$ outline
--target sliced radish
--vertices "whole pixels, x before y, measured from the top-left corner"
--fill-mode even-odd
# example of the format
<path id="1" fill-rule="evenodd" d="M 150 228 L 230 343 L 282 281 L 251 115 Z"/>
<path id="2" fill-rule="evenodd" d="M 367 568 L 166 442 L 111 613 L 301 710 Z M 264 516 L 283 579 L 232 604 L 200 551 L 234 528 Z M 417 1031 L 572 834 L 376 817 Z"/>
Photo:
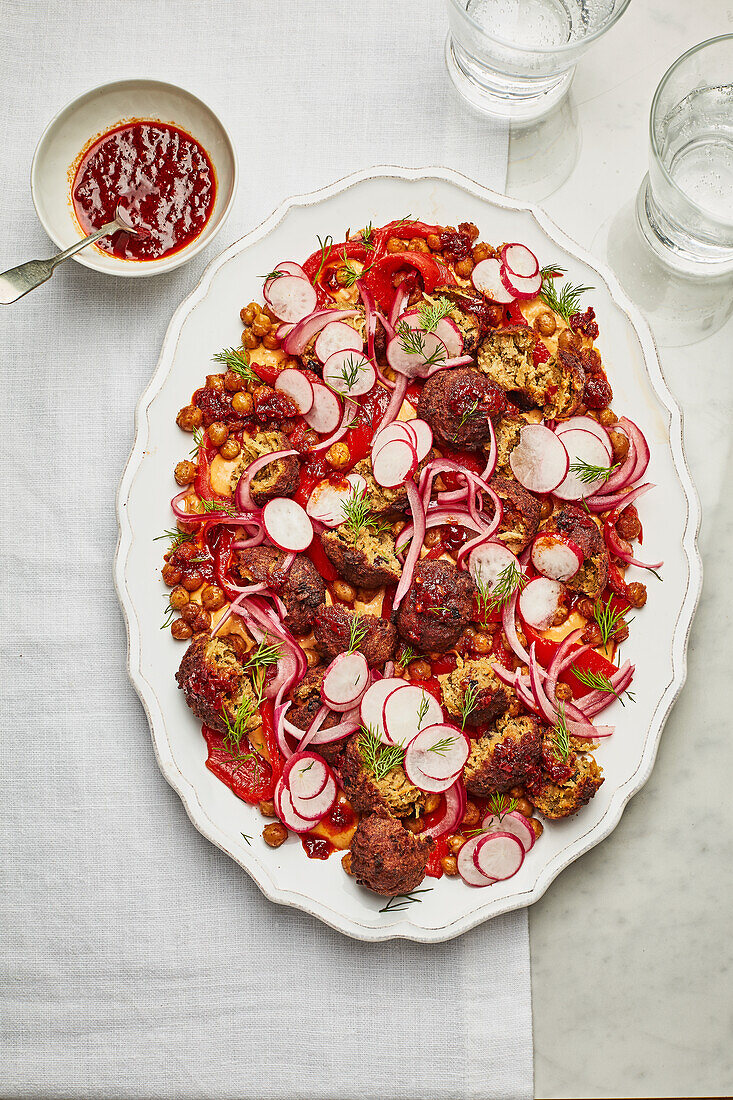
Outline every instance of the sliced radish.
<path id="1" fill-rule="evenodd" d="M 520 483 L 532 492 L 543 494 L 550 492 L 558 487 L 567 475 L 569 464 L 568 454 L 559 436 L 542 424 L 528 424 L 521 429 L 519 441 L 509 455 L 509 461 L 512 471 Z"/>
<path id="2" fill-rule="evenodd" d="M 335 321 L 326 325 L 317 338 L 314 348 L 316 354 L 323 364 L 334 352 L 351 350 L 361 352 L 363 348 L 363 340 L 359 333 L 351 326 L 341 321 Z"/>
<path id="3" fill-rule="evenodd" d="M 607 430 L 599 423 L 590 417 L 582 416 L 575 416 L 566 421 L 559 422 L 555 429 L 555 434 L 561 438 L 566 432 L 574 430 L 586 430 L 597 436 L 597 437 L 607 450 L 609 462 L 612 456 L 612 446 Z"/>
<path id="4" fill-rule="evenodd" d="M 433 332 L 424 334 L 419 353 L 406 349 L 403 344 L 403 338 L 399 333 L 387 343 L 386 352 L 387 361 L 392 369 L 410 378 L 425 377 L 430 369 L 445 362 L 449 358 L 445 343 Z"/>
<path id="5" fill-rule="evenodd" d="M 299 552 L 307 549 L 313 539 L 313 527 L 310 519 L 305 510 L 294 500 L 284 497 L 278 497 L 266 502 L 262 512 L 262 520 L 265 531 L 270 540 L 281 549 L 292 552 Z"/>
<path id="6" fill-rule="evenodd" d="M 515 295 L 507 289 L 502 281 L 501 276 L 503 265 L 498 259 L 490 258 L 479 262 L 473 269 L 471 279 L 475 288 L 480 292 L 500 304 L 507 304 L 515 300 Z"/>
<path id="7" fill-rule="evenodd" d="M 422 462 L 428 455 L 433 445 L 433 432 L 428 423 L 420 418 L 417 418 L 407 422 L 417 437 L 416 451 L 418 462 Z"/>
<path id="8" fill-rule="evenodd" d="M 294 812 L 300 817 L 310 821 L 312 825 L 322 819 L 332 808 L 337 796 L 337 786 L 333 776 L 329 771 L 324 788 L 316 797 L 305 800 L 295 795 L 292 790 L 288 791 Z"/>
<path id="9" fill-rule="evenodd" d="M 275 809 L 279 818 L 287 828 L 299 833 L 306 832 L 313 828 L 314 821 L 304 818 L 296 812 L 293 806 L 290 793 L 280 777 L 275 788 L 274 797 Z"/>
<path id="10" fill-rule="evenodd" d="M 297 276 L 285 275 L 274 280 L 265 297 L 272 310 L 280 320 L 289 323 L 297 323 L 313 312 L 317 303 L 316 291 L 307 279 Z"/>
<path id="11" fill-rule="evenodd" d="M 525 817 L 517 811 L 512 811 L 501 815 L 501 819 L 489 813 L 482 822 L 482 829 L 486 832 L 506 832 L 516 836 L 522 845 L 526 854 L 534 845 L 536 838 L 534 830 Z"/>
<path id="12" fill-rule="evenodd" d="M 339 393 L 349 397 L 360 396 L 370 392 L 374 387 L 376 380 L 376 375 L 374 367 L 368 358 L 359 351 L 347 350 L 341 350 L 333 353 L 323 365 L 323 378 L 324 382 Z"/>
<path id="13" fill-rule="evenodd" d="M 474 861 L 474 855 L 479 842 L 484 837 L 478 836 L 467 841 L 460 849 L 457 859 L 457 868 L 461 877 L 466 884 L 479 887 L 491 885 L 496 880 L 483 874 L 476 865 Z"/>
<path id="14" fill-rule="evenodd" d="M 531 627 L 538 630 L 545 630 L 552 626 L 557 612 L 564 601 L 565 593 L 564 585 L 558 581 L 543 577 L 533 579 L 527 584 L 519 597 L 519 611 L 524 621 Z"/>
<path id="15" fill-rule="evenodd" d="M 339 653 L 331 663 L 325 675 L 321 689 L 324 701 L 332 709 L 343 712 L 358 705 L 369 683 L 369 668 L 365 657 L 361 652 Z"/>
<path id="16" fill-rule="evenodd" d="M 538 535 L 532 544 L 531 557 L 532 565 L 543 577 L 564 582 L 570 580 L 582 566 L 584 558 L 582 552 L 576 543 L 568 537 L 561 534 L 547 533 Z"/>
<path id="17" fill-rule="evenodd" d="M 385 702 L 388 696 L 397 690 L 406 686 L 405 681 L 394 677 L 386 677 L 374 682 L 366 691 L 361 700 L 360 709 L 361 722 L 365 727 L 373 729 L 383 742 L 391 743 L 386 735 L 383 723 L 383 711 Z"/>
<path id="18" fill-rule="evenodd" d="M 312 408 L 314 401 L 314 392 L 313 385 L 306 375 L 301 371 L 293 368 L 285 368 L 277 377 L 274 384 L 274 388 L 292 399 L 301 415 L 307 414 Z"/>
<path id="19" fill-rule="evenodd" d="M 283 772 L 284 779 L 292 796 L 302 801 L 310 801 L 322 793 L 326 787 L 330 772 L 328 766 L 322 758 L 311 752 L 302 752 L 291 758 Z"/>
<path id="20" fill-rule="evenodd" d="M 318 483 L 314 488 L 306 505 L 306 511 L 311 518 L 330 528 L 337 527 L 345 521 L 345 503 L 363 494 L 367 484 L 365 479 L 360 474 L 348 474 L 343 484 L 335 485 L 325 480 Z"/>
<path id="21" fill-rule="evenodd" d="M 510 832 L 498 831 L 481 836 L 473 854 L 474 864 L 480 872 L 496 881 L 506 880 L 518 872 L 524 860 L 525 850 L 520 839 Z"/>
<path id="22" fill-rule="evenodd" d="M 313 383 L 313 390 L 314 398 L 312 407 L 304 417 L 307 424 L 317 432 L 321 434 L 334 432 L 341 421 L 342 409 L 338 398 L 334 392 L 326 386 L 319 383 Z"/>
<path id="23" fill-rule="evenodd" d="M 514 275 L 503 265 L 500 274 L 502 283 L 508 292 L 513 294 L 516 299 L 525 300 L 535 298 L 539 293 L 542 287 L 542 275 L 538 272 L 535 276 L 524 278 Z"/>
<path id="24" fill-rule="evenodd" d="M 394 744 L 407 745 L 421 730 L 427 726 L 443 722 L 443 712 L 440 704 L 430 693 L 415 685 L 403 684 L 404 685 L 388 695 L 383 705 L 382 722 L 388 742 Z"/>
<path id="25" fill-rule="evenodd" d="M 598 436 L 585 429 L 572 429 L 562 433 L 560 438 L 569 456 L 569 469 L 567 475 L 554 492 L 557 497 L 564 500 L 576 500 L 592 495 L 602 487 L 607 479 L 602 476 L 588 483 L 583 482 L 578 471 L 573 471 L 573 464 L 582 463 L 607 469 L 610 462 L 606 447 Z"/>
<path id="26" fill-rule="evenodd" d="M 463 352 L 464 342 L 463 336 L 457 324 L 451 318 L 445 317 L 439 320 L 433 331 L 438 338 L 445 344 L 448 357 L 452 358 L 460 356 Z M 422 318 L 418 309 L 406 311 L 399 319 L 413 329 L 422 329 Z"/>
<path id="27" fill-rule="evenodd" d="M 396 439 L 380 449 L 376 455 L 372 454 L 372 470 L 375 481 L 384 488 L 394 488 L 404 483 L 414 472 L 417 466 L 417 456 L 415 448 L 407 442 Z"/>
<path id="28" fill-rule="evenodd" d="M 521 574 L 522 570 L 517 557 L 501 543 L 490 541 L 475 548 L 469 555 L 469 572 L 476 583 L 480 582 L 491 590 L 502 572 L 513 565 Z"/>
<path id="29" fill-rule="evenodd" d="M 536 256 L 524 245 L 517 243 L 510 243 L 504 245 L 501 251 L 501 258 L 505 266 L 512 275 L 524 278 L 535 277 L 539 271 L 539 262 Z"/>
<path id="30" fill-rule="evenodd" d="M 417 434 L 412 427 L 411 422 L 399 421 L 394 421 L 378 431 L 375 435 L 372 444 L 372 459 L 383 446 L 396 440 L 406 442 L 417 451 Z"/>
<path id="31" fill-rule="evenodd" d="M 297 263 L 290 261 L 283 261 L 275 266 L 272 270 L 273 273 L 280 272 L 284 274 L 302 278 L 309 281 L 304 269 Z M 270 287 L 283 275 L 276 275 L 265 280 L 263 287 L 263 294 L 267 300 Z"/>
<path id="32" fill-rule="evenodd" d="M 461 772 L 469 756 L 469 743 L 464 733 L 454 726 L 441 722 L 423 728 L 410 742 L 407 748 L 405 758 L 405 769 L 412 782 L 416 782 L 410 775 L 411 768 L 416 773 L 435 781 L 449 780 L 449 786 Z"/>

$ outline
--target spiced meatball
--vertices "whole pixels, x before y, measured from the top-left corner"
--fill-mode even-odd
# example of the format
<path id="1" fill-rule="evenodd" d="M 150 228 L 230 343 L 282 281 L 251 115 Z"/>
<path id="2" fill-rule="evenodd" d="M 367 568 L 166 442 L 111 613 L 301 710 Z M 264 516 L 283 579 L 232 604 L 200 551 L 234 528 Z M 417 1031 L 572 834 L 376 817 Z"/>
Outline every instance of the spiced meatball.
<path id="1" fill-rule="evenodd" d="M 490 725 L 505 713 L 509 705 L 509 698 L 505 688 L 493 672 L 491 660 L 484 657 L 472 660 L 465 660 L 459 656 L 454 670 L 447 674 L 438 676 L 444 707 L 453 718 L 463 718 L 465 712 L 465 726 L 473 728 Z M 472 705 L 467 709 L 467 699 Z"/>
<path id="2" fill-rule="evenodd" d="M 503 508 L 502 521 L 494 538 L 503 543 L 515 554 L 520 553 L 532 540 L 539 526 L 541 514 L 540 504 L 533 494 L 511 478 L 495 475 L 489 483 L 501 500 Z"/>
<path id="3" fill-rule="evenodd" d="M 401 817 L 409 816 L 424 804 L 425 794 L 409 781 L 401 765 L 397 765 L 379 779 L 366 767 L 360 748 L 360 735 L 354 735 L 347 741 L 339 763 L 339 776 L 344 791 L 355 810 L 364 813 L 379 810 Z"/>
<path id="4" fill-rule="evenodd" d="M 594 519 L 581 508 L 569 504 L 562 507 L 552 514 L 544 527 L 544 531 L 564 535 L 571 539 L 578 547 L 583 556 L 583 563 L 575 575 L 566 582 L 566 587 L 574 591 L 580 592 L 592 599 L 601 594 L 606 586 L 609 570 L 609 556 L 602 533 Z"/>
<path id="5" fill-rule="evenodd" d="M 477 449 L 490 438 L 490 419 L 500 416 L 508 407 L 507 399 L 502 389 L 479 371 L 469 368 L 457 368 L 438 372 L 426 380 L 420 395 L 418 405 L 418 416 L 429 423 L 436 438 L 450 445 L 468 449 Z"/>
<path id="6" fill-rule="evenodd" d="M 468 791 L 478 796 L 485 797 L 495 791 L 506 792 L 512 787 L 524 782 L 528 774 L 532 775 L 540 763 L 542 743 L 540 727 L 536 719 L 530 716 L 516 717 L 505 715 L 496 722 L 494 729 L 472 742 L 471 750 L 464 769 L 464 780 Z"/>
<path id="7" fill-rule="evenodd" d="M 287 712 L 287 720 L 300 730 L 306 731 L 324 703 L 321 689 L 325 675 L 325 667 L 309 668 L 303 678 L 291 692 L 291 705 Z M 342 741 L 329 742 L 321 744 L 316 739 L 309 747 L 322 756 L 331 764 L 335 764 L 339 759 L 343 746 Z M 321 730 L 327 730 L 338 724 L 342 719 L 341 715 L 331 712 L 322 723 Z"/>
<path id="8" fill-rule="evenodd" d="M 356 535 L 352 528 L 344 524 L 334 529 L 324 531 L 321 535 L 321 543 L 327 556 L 341 575 L 353 585 L 368 588 L 377 588 L 384 585 L 397 584 L 401 576 L 402 567 L 395 554 L 395 539 L 390 530 L 381 530 L 377 527 L 361 529 Z"/>
<path id="9" fill-rule="evenodd" d="M 376 893 L 386 896 L 406 894 L 415 889 L 424 878 L 425 870 L 433 843 L 432 839 L 411 833 L 393 816 L 374 813 L 360 819 L 351 844 L 351 871 L 358 882 Z"/>
<path id="10" fill-rule="evenodd" d="M 604 781 L 602 771 L 595 759 L 590 753 L 572 753 L 569 762 L 572 766 L 572 773 L 562 785 L 554 783 L 544 772 L 527 788 L 527 796 L 534 806 L 548 819 L 558 819 L 574 815 L 593 798 Z"/>
<path id="11" fill-rule="evenodd" d="M 273 498 L 290 496 L 298 486 L 300 474 L 300 461 L 295 455 L 269 463 L 253 477 L 250 487 L 250 493 L 253 501 L 259 508 Z M 244 434 L 241 445 L 241 457 L 232 474 L 231 486 L 233 493 L 241 477 L 255 460 L 267 454 L 291 449 L 288 438 L 281 431 L 261 431 L 251 435 Z"/>
<path id="12" fill-rule="evenodd" d="M 306 634 L 312 629 L 317 609 L 324 599 L 326 590 L 325 584 L 310 559 L 301 554 L 297 555 L 287 574 L 283 572 L 281 566 L 287 556 L 285 552 L 274 547 L 259 546 L 238 551 L 234 568 L 241 580 L 265 584 L 280 594 L 289 613 L 283 623 L 295 634 Z"/>
<path id="13" fill-rule="evenodd" d="M 353 612 L 339 605 L 327 606 L 323 604 L 317 610 L 314 632 L 316 647 L 321 655 L 328 661 L 351 648 L 357 649 L 364 655 L 370 668 L 380 668 L 393 657 L 396 641 L 396 628 L 388 620 L 375 616 Z"/>
<path id="14" fill-rule="evenodd" d="M 199 719 L 207 725 L 221 732 L 226 732 L 227 727 L 224 715 L 233 721 L 243 701 L 248 699 L 251 717 L 245 724 L 246 730 L 257 728 L 261 723 L 252 684 L 244 672 L 242 664 L 234 647 L 226 638 L 211 637 L 205 632 L 194 638 L 183 656 L 176 678 L 188 706 Z"/>
<path id="15" fill-rule="evenodd" d="M 414 645 L 421 653 L 442 652 L 455 645 L 463 630 L 471 620 L 475 593 L 475 585 L 468 573 L 462 572 L 444 558 L 433 561 L 421 561 L 417 563 L 411 585 L 399 608 L 396 621 L 399 633 L 406 641 Z"/>

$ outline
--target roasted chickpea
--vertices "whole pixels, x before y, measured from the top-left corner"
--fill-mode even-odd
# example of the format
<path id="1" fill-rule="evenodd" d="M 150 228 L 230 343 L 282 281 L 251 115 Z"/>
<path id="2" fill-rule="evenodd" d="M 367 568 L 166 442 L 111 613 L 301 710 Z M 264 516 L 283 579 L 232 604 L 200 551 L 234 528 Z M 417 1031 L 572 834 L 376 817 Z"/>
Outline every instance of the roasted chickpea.
<path id="1" fill-rule="evenodd" d="M 189 405 L 180 409 L 176 419 L 177 424 L 183 431 L 192 432 L 196 428 L 201 426 L 203 419 L 202 411 L 196 405 Z"/>
<path id="2" fill-rule="evenodd" d="M 426 680 L 430 678 L 432 674 L 432 669 L 430 663 L 422 658 L 418 658 L 410 662 L 407 667 L 411 679 Z"/>
<path id="3" fill-rule="evenodd" d="M 445 856 L 441 858 L 441 865 L 445 874 L 449 876 L 455 876 L 458 872 L 456 856 L 452 855 L 450 856 Z"/>
<path id="4" fill-rule="evenodd" d="M 476 635 L 474 643 L 474 648 L 477 653 L 486 654 L 490 652 L 493 644 L 492 638 L 483 633 L 480 633 Z"/>
<path id="5" fill-rule="evenodd" d="M 429 548 L 433 548 L 439 544 L 441 540 L 440 528 L 434 527 L 427 530 L 424 539 L 424 545 Z"/>
<path id="6" fill-rule="evenodd" d="M 214 421 L 208 428 L 208 436 L 214 446 L 221 447 L 227 440 L 229 436 L 229 431 L 226 423 Z"/>
<path id="7" fill-rule="evenodd" d="M 422 829 L 423 825 L 423 821 L 421 817 L 412 818 L 403 820 L 404 827 L 413 833 L 419 833 Z"/>
<path id="8" fill-rule="evenodd" d="M 475 264 L 492 257 L 493 253 L 493 249 L 487 244 L 483 242 L 480 242 L 475 245 L 472 251 L 472 256 Z"/>
<path id="9" fill-rule="evenodd" d="M 260 339 L 255 335 L 251 329 L 245 329 L 242 335 L 242 345 L 248 350 L 253 350 L 260 346 Z"/>
<path id="10" fill-rule="evenodd" d="M 424 813 L 428 814 L 435 811 L 440 804 L 440 794 L 432 793 L 427 795 L 424 807 Z"/>
<path id="11" fill-rule="evenodd" d="M 557 610 L 552 621 L 552 625 L 555 627 L 562 625 L 567 619 L 569 615 L 569 608 L 565 605 L 560 605 Z"/>
<path id="12" fill-rule="evenodd" d="M 172 590 L 169 596 L 169 605 L 175 610 L 180 610 L 188 604 L 189 600 L 189 595 L 185 588 L 179 585 Z"/>
<path id="13" fill-rule="evenodd" d="M 252 302 L 240 311 L 240 318 L 244 326 L 251 325 L 257 314 L 259 308 L 256 303 Z"/>
<path id="14" fill-rule="evenodd" d="M 262 313 L 257 316 L 252 325 L 252 332 L 259 337 L 262 337 L 268 333 L 272 326 L 270 319 L 263 313 Z"/>
<path id="15" fill-rule="evenodd" d="M 196 467 L 194 463 L 188 460 L 184 460 L 176 464 L 174 471 L 174 478 L 178 485 L 184 487 L 193 482 L 196 475 Z"/>
<path id="16" fill-rule="evenodd" d="M 627 598 L 632 607 L 637 608 L 643 607 L 647 601 L 647 588 L 642 582 L 632 582 L 627 587 Z"/>
<path id="17" fill-rule="evenodd" d="M 341 860 L 341 864 L 344 870 L 348 875 L 352 875 L 351 860 L 352 857 L 350 849 L 344 855 Z"/>
<path id="18" fill-rule="evenodd" d="M 245 654 L 246 650 L 244 639 L 238 634 L 233 632 L 226 635 L 226 640 L 233 649 L 237 659 L 241 660 Z"/>
<path id="19" fill-rule="evenodd" d="M 581 597 L 576 604 L 576 609 L 579 614 L 589 621 L 594 619 L 595 605 L 593 601 L 586 597 Z"/>
<path id="20" fill-rule="evenodd" d="M 543 824 L 539 819 L 532 817 L 528 818 L 528 822 L 531 826 L 535 834 L 535 839 L 539 838 L 544 830 Z"/>
<path id="21" fill-rule="evenodd" d="M 182 584 L 188 591 L 194 591 L 202 585 L 203 581 L 203 575 L 197 570 L 193 570 L 180 580 Z"/>
<path id="22" fill-rule="evenodd" d="M 475 803 L 469 800 L 466 805 L 466 809 L 462 818 L 461 825 L 469 829 L 475 827 L 479 822 L 481 815 L 479 810 Z"/>
<path id="23" fill-rule="evenodd" d="M 466 838 L 460 834 L 453 834 L 447 838 L 447 845 L 450 852 L 454 855 L 458 855 L 461 848 L 466 841 Z"/>
<path id="24" fill-rule="evenodd" d="M 606 427 L 610 427 L 618 422 L 618 418 L 614 412 L 609 408 L 607 408 L 600 410 L 598 417 L 599 423 Z"/>
<path id="25" fill-rule="evenodd" d="M 211 617 L 208 611 L 198 603 L 191 601 L 181 610 L 181 618 L 192 627 L 195 632 L 205 629 L 209 629 L 211 625 Z"/>
<path id="26" fill-rule="evenodd" d="M 224 386 L 227 391 L 231 393 L 235 393 L 241 388 L 242 382 L 242 378 L 236 371 L 228 370 L 224 375 Z"/>
<path id="27" fill-rule="evenodd" d="M 387 243 L 387 253 L 394 253 L 401 252 L 406 250 L 407 242 L 395 237 L 390 237 Z"/>
<path id="28" fill-rule="evenodd" d="M 530 802 L 525 798 L 520 798 L 517 803 L 516 810 L 528 819 L 532 816 L 534 808 Z"/>
<path id="29" fill-rule="evenodd" d="M 206 382 L 206 388 L 218 392 L 223 392 L 225 388 L 224 375 L 219 373 L 220 374 L 215 374 L 207 375 Z"/>
<path id="30" fill-rule="evenodd" d="M 641 524 L 635 507 L 631 504 L 621 512 L 616 524 L 616 528 L 619 535 L 624 539 L 630 541 L 636 539 L 641 532 Z"/>
<path id="31" fill-rule="evenodd" d="M 558 338 L 558 348 L 563 351 L 579 351 L 581 347 L 581 340 L 579 336 L 570 329 L 566 327 L 560 334 Z"/>
<path id="32" fill-rule="evenodd" d="M 555 315 L 549 310 L 539 314 L 535 320 L 533 328 L 542 336 L 547 337 L 554 335 L 557 325 Z"/>
<path id="33" fill-rule="evenodd" d="M 613 641 L 620 644 L 628 639 L 629 635 L 629 629 L 628 625 L 624 620 L 619 619 L 615 627 L 613 637 Z"/>
<path id="34" fill-rule="evenodd" d="M 281 323 L 272 310 L 268 305 L 265 305 L 261 311 L 264 315 L 268 317 L 272 324 L 276 326 Z"/>
<path id="35" fill-rule="evenodd" d="M 509 794 L 511 798 L 519 799 L 524 797 L 524 786 L 515 786 L 510 789 Z"/>
<path id="36" fill-rule="evenodd" d="M 327 449 L 325 456 L 326 460 L 333 469 L 342 469 L 349 465 L 351 457 L 348 445 L 342 442 L 337 442 Z"/>
<path id="37" fill-rule="evenodd" d="M 614 464 L 624 461 L 628 454 L 630 444 L 627 436 L 620 432 L 612 430 L 608 432 L 612 446 Z"/>
<path id="38" fill-rule="evenodd" d="M 174 620 L 171 624 L 171 635 L 177 640 L 186 640 L 191 638 L 193 632 L 191 628 L 183 619 L 179 618 Z"/>
<path id="39" fill-rule="evenodd" d="M 266 843 L 273 848 L 278 848 L 284 843 L 288 835 L 288 830 L 281 822 L 273 822 L 263 828 L 262 836 Z"/>
<path id="40" fill-rule="evenodd" d="M 356 589 L 350 584 L 342 580 L 336 580 L 332 586 L 335 597 L 344 602 L 351 603 L 356 599 Z"/>
<path id="41" fill-rule="evenodd" d="M 456 648 L 460 653 L 464 653 L 474 649 L 477 633 L 471 626 L 465 628 L 458 641 Z"/>
<path id="42" fill-rule="evenodd" d="M 220 449 L 219 453 L 223 459 L 230 461 L 238 457 L 241 451 L 241 447 L 238 441 L 232 438 L 229 438 Z"/>
<path id="43" fill-rule="evenodd" d="M 207 610 L 212 612 L 221 609 L 227 601 L 224 593 L 220 587 L 216 585 L 206 585 L 203 589 L 201 595 L 202 604 Z"/>
<path id="44" fill-rule="evenodd" d="M 272 330 L 262 337 L 262 346 L 269 350 L 277 350 L 280 346 L 280 338 L 275 335 Z"/>
<path id="45" fill-rule="evenodd" d="M 441 242 L 439 237 L 435 234 L 429 234 L 426 239 L 426 243 L 431 251 L 439 251 L 441 248 Z"/>
<path id="46" fill-rule="evenodd" d="M 232 400 L 232 408 L 239 416 L 247 416 L 251 414 L 253 410 L 254 404 L 253 398 L 251 394 L 244 391 L 234 392 Z"/>
<path id="47" fill-rule="evenodd" d="M 276 818 L 276 814 L 274 802 L 270 800 L 263 800 L 258 804 L 258 808 L 262 816 L 269 818 Z"/>
<path id="48" fill-rule="evenodd" d="M 589 644 L 595 647 L 602 645 L 603 641 L 601 630 L 596 622 L 594 621 L 588 623 L 583 632 L 581 641 L 585 644 Z"/>
<path id="49" fill-rule="evenodd" d="M 547 498 L 542 499 L 540 507 L 540 516 L 542 521 L 550 517 L 553 511 L 553 505 L 552 501 L 548 496 Z"/>
<path id="50" fill-rule="evenodd" d="M 405 528 L 406 524 L 404 520 L 399 520 L 394 522 L 391 526 L 392 533 L 396 538 L 401 532 Z"/>
<path id="51" fill-rule="evenodd" d="M 475 265 L 472 259 L 467 258 L 457 262 L 455 265 L 455 271 L 461 278 L 468 279 L 472 272 Z"/>
<path id="52" fill-rule="evenodd" d="M 320 658 L 319 654 L 309 647 L 306 651 L 306 655 L 307 663 L 309 668 L 316 667 L 320 662 Z"/>
<path id="53" fill-rule="evenodd" d="M 408 251 L 412 251 L 428 253 L 430 250 L 428 245 L 424 239 L 417 237 L 410 240 L 408 246 Z"/>
<path id="54" fill-rule="evenodd" d="M 555 690 L 555 698 L 559 701 L 568 701 L 573 698 L 572 690 L 567 684 L 561 683 L 557 683 Z"/>
<path id="55" fill-rule="evenodd" d="M 165 583 L 171 587 L 178 585 L 181 579 L 182 573 L 179 567 L 167 562 L 162 569 L 162 577 Z"/>

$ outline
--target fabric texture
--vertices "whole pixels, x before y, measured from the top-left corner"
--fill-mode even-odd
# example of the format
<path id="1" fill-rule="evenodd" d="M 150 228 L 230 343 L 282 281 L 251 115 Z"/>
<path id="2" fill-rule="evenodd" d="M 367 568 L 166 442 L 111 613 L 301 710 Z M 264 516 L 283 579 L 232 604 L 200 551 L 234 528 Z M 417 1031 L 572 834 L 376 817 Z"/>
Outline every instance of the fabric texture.
<path id="1" fill-rule="evenodd" d="M 355 943 L 303 914 L 269 904 L 242 870 L 198 834 L 155 764 L 145 715 L 125 674 L 126 637 L 110 574 L 117 536 L 113 497 L 132 441 L 134 406 L 153 368 L 168 320 L 214 254 L 263 218 L 287 194 L 311 189 L 371 163 L 446 164 L 501 190 L 505 182 L 507 133 L 470 116 L 454 99 L 441 60 L 446 17 L 438 0 L 284 3 L 174 0 L 0 0 L 1 145 L 4 195 L 0 214 L 1 268 L 53 252 L 34 214 L 27 181 L 34 144 L 46 123 L 71 97 L 105 81 L 146 74 L 186 86 L 219 112 L 237 142 L 242 172 L 235 212 L 213 248 L 181 270 L 150 280 L 116 280 L 68 263 L 45 286 L 0 312 L 4 495 L 2 594 L 3 862 L 0 1094 L 16 1097 L 322 1100 L 525 1098 L 533 1093 L 527 913 L 510 914 L 445 945 Z"/>

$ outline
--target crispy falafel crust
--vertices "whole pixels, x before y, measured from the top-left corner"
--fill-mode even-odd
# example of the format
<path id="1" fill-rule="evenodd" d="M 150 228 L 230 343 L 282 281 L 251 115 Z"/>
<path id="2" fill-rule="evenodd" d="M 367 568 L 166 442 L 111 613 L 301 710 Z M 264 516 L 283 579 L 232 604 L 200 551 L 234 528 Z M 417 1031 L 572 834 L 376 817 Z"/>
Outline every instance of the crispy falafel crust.
<path id="1" fill-rule="evenodd" d="M 259 508 L 275 497 L 289 497 L 299 485 L 300 463 L 298 457 L 292 456 L 272 462 L 259 471 L 252 480 L 250 487 L 251 497 Z M 231 483 L 232 491 L 236 490 L 236 485 L 247 469 L 256 459 L 272 452 L 291 449 L 288 438 L 281 431 L 260 431 L 250 436 L 244 435 L 241 445 L 241 457 L 237 466 L 232 473 Z"/>
<path id="2" fill-rule="evenodd" d="M 573 414 L 582 400 L 585 382 L 585 371 L 579 357 L 574 353 L 560 350 L 544 362 L 535 363 L 533 354 L 537 336 L 529 326 L 515 326 L 491 330 L 480 346 L 477 357 L 478 367 L 509 395 L 510 399 L 524 407 L 541 408 L 544 418 L 567 418 Z"/>
<path id="3" fill-rule="evenodd" d="M 602 770 L 592 755 L 588 753 L 576 755 L 573 775 L 562 785 L 554 784 L 544 773 L 528 789 L 527 796 L 539 812 L 549 819 L 559 819 L 574 815 L 593 798 L 604 781 Z"/>
<path id="4" fill-rule="evenodd" d="M 339 763 L 339 775 L 343 788 L 353 807 L 360 812 L 382 811 L 398 817 L 408 816 L 424 804 L 425 794 L 409 781 L 402 767 L 397 765 L 381 779 L 377 779 L 365 769 L 359 746 L 359 735 L 354 735 L 347 741 Z"/>
<path id="5" fill-rule="evenodd" d="M 505 715 L 497 721 L 494 730 L 473 741 L 464 772 L 464 781 L 468 791 L 479 796 L 487 796 L 495 791 L 506 792 L 512 787 L 525 781 L 527 775 L 534 775 L 540 762 L 542 741 L 539 723 L 532 716 L 512 717 Z"/>
<path id="6" fill-rule="evenodd" d="M 351 611 L 339 605 L 327 606 L 323 603 L 317 610 L 314 632 L 315 643 L 319 653 L 328 661 L 349 649 L 351 628 L 351 622 L 358 617 L 358 628 L 366 632 L 358 647 L 364 655 L 370 668 L 380 667 L 393 657 L 397 634 L 395 626 L 387 620 L 374 616 Z"/>
<path id="7" fill-rule="evenodd" d="M 390 896 L 408 893 L 416 888 L 424 878 L 427 863 L 433 843 L 432 839 L 411 833 L 393 816 L 373 813 L 360 819 L 351 844 L 351 870 L 357 881 L 379 895 Z"/>
<path id="8" fill-rule="evenodd" d="M 197 717 L 208 726 L 221 732 L 227 732 L 222 710 L 232 718 L 243 696 L 247 694 L 255 701 L 251 684 L 233 648 L 225 638 L 211 638 L 206 632 L 196 636 L 191 642 L 183 656 L 176 678 L 188 706 Z M 261 723 L 255 707 L 255 716 L 247 727 L 253 729 Z"/>
<path id="9" fill-rule="evenodd" d="M 539 527 L 541 512 L 541 507 L 535 496 L 512 478 L 495 475 L 491 480 L 490 485 L 501 499 L 503 507 L 502 521 L 494 538 L 501 542 L 515 554 L 519 553 L 531 542 Z"/>
<path id="10" fill-rule="evenodd" d="M 506 690 L 492 670 L 492 662 L 486 657 L 468 660 L 458 655 L 455 669 L 449 673 L 438 676 L 444 707 L 452 717 L 462 716 L 462 704 L 466 691 L 472 687 L 477 691 L 475 708 L 466 716 L 465 725 L 473 728 L 492 724 L 505 713 L 509 705 L 509 698 Z"/>
<path id="11" fill-rule="evenodd" d="M 449 444 L 467 449 L 479 449 L 490 437 L 491 428 L 489 421 L 507 411 L 508 404 L 504 391 L 484 374 L 472 368 L 455 368 L 439 372 L 426 380 L 420 394 L 418 404 L 418 415 L 429 424 L 436 438 Z"/>
<path id="12" fill-rule="evenodd" d="M 373 532 L 366 528 L 357 535 L 345 524 L 334 529 L 323 531 L 320 537 L 324 551 L 334 566 L 347 581 L 360 587 L 375 588 L 385 585 L 398 583 L 403 569 L 395 553 L 395 539 L 389 531 Z"/>
<path id="13" fill-rule="evenodd" d="M 274 547 L 259 546 L 238 551 L 235 568 L 240 578 L 245 582 L 251 580 L 269 585 L 280 593 L 289 614 L 283 623 L 295 634 L 306 634 L 312 629 L 317 609 L 325 599 L 326 586 L 310 559 L 298 553 L 288 573 L 284 574 L 280 568 L 287 553 Z"/>
<path id="14" fill-rule="evenodd" d="M 590 598 L 595 598 L 605 589 L 609 570 L 609 556 L 602 533 L 592 517 L 579 507 L 568 504 L 560 508 L 550 517 L 543 530 L 549 533 L 564 534 L 575 542 L 584 557 L 583 563 L 577 573 L 565 583 L 568 588 L 582 593 Z"/>

